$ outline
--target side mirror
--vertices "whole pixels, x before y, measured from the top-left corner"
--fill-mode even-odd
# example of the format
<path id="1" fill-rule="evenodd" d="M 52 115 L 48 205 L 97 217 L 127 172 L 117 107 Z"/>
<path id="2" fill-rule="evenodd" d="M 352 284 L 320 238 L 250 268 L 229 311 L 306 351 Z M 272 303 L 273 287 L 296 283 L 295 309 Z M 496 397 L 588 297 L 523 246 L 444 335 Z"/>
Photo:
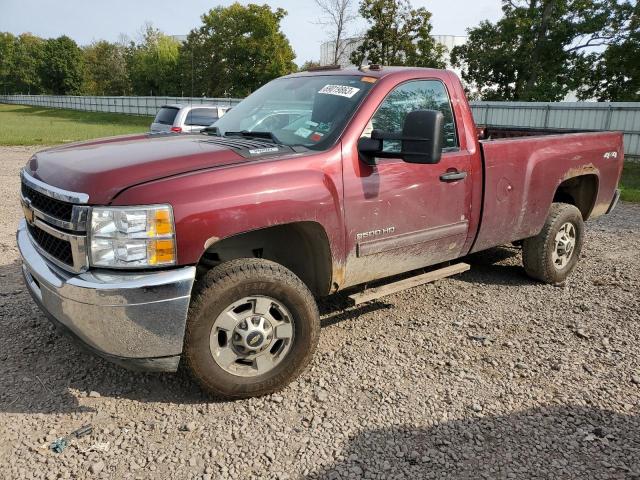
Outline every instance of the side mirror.
<path id="1" fill-rule="evenodd" d="M 401 153 L 404 160 L 409 163 L 435 164 L 440 161 L 442 152 L 442 137 L 444 121 L 444 116 L 440 111 L 432 110 L 418 110 L 409 113 L 405 118 L 402 135 L 402 148 Z"/>
<path id="2" fill-rule="evenodd" d="M 400 158 L 409 163 L 434 164 L 440 162 L 442 151 L 442 139 L 444 120 L 443 114 L 435 110 L 418 110 L 406 114 L 402 133 L 400 134 L 373 129 L 370 138 L 364 137 L 359 139 L 358 148 L 361 159 L 368 164 L 375 164 L 375 158 Z M 401 151 L 383 151 L 384 140 L 401 141 Z"/>
<path id="3" fill-rule="evenodd" d="M 383 149 L 383 144 L 382 140 L 368 137 L 361 137 L 358 142 L 358 151 L 360 155 L 360 159 L 366 163 L 370 165 L 375 165 L 375 158 L 383 156 L 382 147 Z"/>

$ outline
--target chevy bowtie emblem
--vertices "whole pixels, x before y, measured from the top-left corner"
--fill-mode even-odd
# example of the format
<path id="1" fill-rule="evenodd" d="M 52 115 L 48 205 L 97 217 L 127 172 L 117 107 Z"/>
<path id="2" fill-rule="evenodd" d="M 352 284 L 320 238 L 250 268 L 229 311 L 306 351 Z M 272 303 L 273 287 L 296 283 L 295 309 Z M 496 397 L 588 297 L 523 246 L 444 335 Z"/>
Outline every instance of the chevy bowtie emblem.
<path id="1" fill-rule="evenodd" d="M 22 202 L 22 203 L 24 215 L 26 220 L 28 224 L 33 224 L 34 220 L 34 213 L 31 207 L 30 201 L 26 200 Z"/>

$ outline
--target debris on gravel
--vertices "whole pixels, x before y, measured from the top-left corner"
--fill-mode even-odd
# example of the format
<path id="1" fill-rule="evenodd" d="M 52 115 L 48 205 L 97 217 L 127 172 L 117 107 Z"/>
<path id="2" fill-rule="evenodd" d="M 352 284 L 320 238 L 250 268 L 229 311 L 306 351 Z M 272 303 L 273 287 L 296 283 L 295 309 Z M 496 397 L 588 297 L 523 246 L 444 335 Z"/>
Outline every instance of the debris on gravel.
<path id="1" fill-rule="evenodd" d="M 583 329 L 580 328 L 575 331 L 576 336 L 577 336 L 582 339 L 588 340 L 590 337 L 587 332 Z"/>
<path id="2" fill-rule="evenodd" d="M 132 373 L 88 354 L 69 339 L 58 335 L 24 289 L 14 235 L 21 212 L 18 200 L 19 170 L 35 149 L 0 147 L 0 196 L 4 199 L 0 219 L 0 441 L 0 479 L 114 478 L 127 479 L 369 479 L 520 478 L 607 479 L 640 478 L 640 204 L 620 203 L 612 214 L 589 223 L 582 257 L 574 274 L 559 288 L 534 282 L 523 273 L 519 248 L 507 246 L 467 257 L 471 270 L 455 277 L 424 285 L 351 308 L 344 293 L 320 301 L 323 330 L 316 356 L 306 372 L 285 389 L 273 395 L 234 402 L 218 402 L 206 397 L 184 374 Z M 50 443 L 85 424 L 93 424 L 92 434 L 74 440 L 60 455 L 48 450 Z"/>
<path id="3" fill-rule="evenodd" d="M 106 464 L 102 461 L 97 461 L 99 462 L 92 463 L 90 467 L 89 468 L 90 473 L 94 474 L 94 475 L 98 474 L 104 469 L 105 465 Z"/>

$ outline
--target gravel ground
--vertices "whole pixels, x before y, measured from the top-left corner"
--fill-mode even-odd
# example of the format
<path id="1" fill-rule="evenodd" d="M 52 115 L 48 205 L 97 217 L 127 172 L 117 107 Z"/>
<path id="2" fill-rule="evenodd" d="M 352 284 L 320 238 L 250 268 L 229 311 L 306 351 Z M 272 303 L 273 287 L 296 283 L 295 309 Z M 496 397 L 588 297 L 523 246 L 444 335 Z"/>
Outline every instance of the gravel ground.
<path id="1" fill-rule="evenodd" d="M 470 257 L 471 271 L 456 277 L 408 290 L 356 308 L 347 308 L 344 295 L 322 301 L 323 330 L 319 348 L 310 369 L 284 391 L 264 398 L 222 403 L 211 402 L 183 375 L 131 373 L 82 352 L 71 340 L 58 336 L 29 298 L 20 278 L 14 231 L 20 215 L 17 199 L 19 170 L 34 149 L 0 148 L 2 211 L 0 233 L 0 478 L 163 478 L 186 479 L 241 478 L 640 478 L 640 205 L 621 204 L 613 214 L 589 224 L 585 248 L 578 269 L 563 288 L 538 284 L 524 277 L 517 248 L 500 248 Z M 94 434 L 77 440 L 60 455 L 46 449 L 51 440 L 88 423 L 95 425 Z"/>

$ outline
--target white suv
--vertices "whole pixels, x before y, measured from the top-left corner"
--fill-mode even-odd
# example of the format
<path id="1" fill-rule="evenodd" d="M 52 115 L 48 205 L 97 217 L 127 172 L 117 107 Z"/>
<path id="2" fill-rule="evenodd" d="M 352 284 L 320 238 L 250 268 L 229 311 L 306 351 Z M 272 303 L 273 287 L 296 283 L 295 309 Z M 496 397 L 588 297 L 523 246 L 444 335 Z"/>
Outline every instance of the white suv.
<path id="1" fill-rule="evenodd" d="M 214 123 L 228 111 L 231 107 L 223 107 L 211 105 L 186 105 L 175 104 L 171 105 L 165 105 L 160 108 L 150 128 L 151 133 L 162 133 L 171 132 L 180 133 L 199 132 L 204 128 Z"/>

